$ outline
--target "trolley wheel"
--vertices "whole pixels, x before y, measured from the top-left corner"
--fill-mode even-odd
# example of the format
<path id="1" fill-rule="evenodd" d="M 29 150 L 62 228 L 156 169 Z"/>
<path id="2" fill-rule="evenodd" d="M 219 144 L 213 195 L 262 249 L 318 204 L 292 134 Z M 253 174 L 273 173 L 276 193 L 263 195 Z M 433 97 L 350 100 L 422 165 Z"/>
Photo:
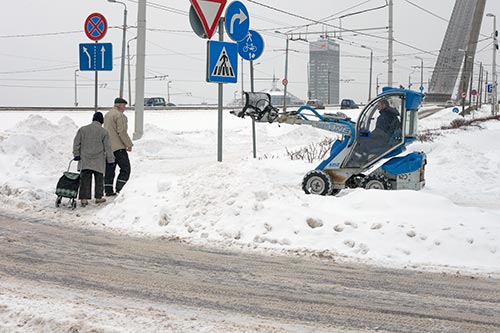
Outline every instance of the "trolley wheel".
<path id="1" fill-rule="evenodd" d="M 333 187 L 330 177 L 322 171 L 312 170 L 305 175 L 302 182 L 302 188 L 306 194 L 329 195 L 332 193 Z"/>
<path id="2" fill-rule="evenodd" d="M 61 203 L 62 199 L 63 198 L 59 196 L 56 198 L 55 205 L 57 207 L 59 207 Z"/>

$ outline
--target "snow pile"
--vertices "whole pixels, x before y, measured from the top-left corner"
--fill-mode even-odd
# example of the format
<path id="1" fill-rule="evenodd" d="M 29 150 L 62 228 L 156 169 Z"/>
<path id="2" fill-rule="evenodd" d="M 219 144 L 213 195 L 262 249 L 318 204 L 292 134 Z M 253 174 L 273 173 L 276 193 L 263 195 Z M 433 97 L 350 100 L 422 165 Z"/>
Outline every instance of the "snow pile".
<path id="1" fill-rule="evenodd" d="M 500 148 L 494 143 L 500 134 L 500 124 L 495 121 L 485 122 L 479 127 L 443 131 L 430 142 L 411 144 L 410 149 L 427 153 L 426 180 L 428 185 L 421 191 L 367 191 L 363 189 L 345 190 L 335 197 L 305 196 L 300 185 L 303 175 L 318 165 L 289 159 L 284 148 L 296 149 L 321 140 L 331 133 L 304 126 L 257 124 L 258 159 L 252 159 L 250 121 L 232 117 L 224 117 L 224 163 L 216 163 L 217 131 L 217 113 L 209 111 L 147 112 L 144 138 L 136 142 L 131 155 L 132 175 L 123 192 L 103 206 L 94 205 L 74 211 L 54 207 L 54 186 L 71 157 L 72 140 L 77 128 L 89 122 L 89 113 L 72 113 L 70 118 L 54 112 L 42 115 L 17 114 L 17 124 L 0 132 L 0 200 L 3 210 L 78 225 L 98 227 L 129 234 L 183 239 L 195 243 L 236 249 L 293 253 L 317 253 L 378 264 L 421 269 L 444 267 L 486 272 L 500 272 L 500 178 Z M 447 109 L 420 121 L 421 129 L 439 128 L 460 116 Z M 133 114 L 129 114 L 129 128 L 133 130 Z M 489 111 L 485 109 L 474 116 L 486 116 Z"/>

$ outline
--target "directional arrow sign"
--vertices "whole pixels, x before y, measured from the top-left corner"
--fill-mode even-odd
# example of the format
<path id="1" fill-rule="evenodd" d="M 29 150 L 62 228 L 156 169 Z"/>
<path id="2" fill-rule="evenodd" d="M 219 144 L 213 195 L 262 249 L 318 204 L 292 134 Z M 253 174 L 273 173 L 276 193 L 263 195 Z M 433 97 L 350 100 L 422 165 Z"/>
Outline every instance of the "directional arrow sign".
<path id="1" fill-rule="evenodd" d="M 232 40 L 237 42 L 243 40 L 246 36 L 248 34 L 250 23 L 248 11 L 244 5 L 239 1 L 233 1 L 228 7 L 226 11 L 225 20 L 226 31 L 228 35 Z"/>
<path id="2" fill-rule="evenodd" d="M 80 71 L 111 71 L 113 63 L 112 54 L 112 43 L 88 43 L 79 45 L 80 53 Z"/>
<path id="3" fill-rule="evenodd" d="M 208 39 L 211 38 L 216 28 L 226 3 L 226 0 L 190 0 L 205 30 Z"/>

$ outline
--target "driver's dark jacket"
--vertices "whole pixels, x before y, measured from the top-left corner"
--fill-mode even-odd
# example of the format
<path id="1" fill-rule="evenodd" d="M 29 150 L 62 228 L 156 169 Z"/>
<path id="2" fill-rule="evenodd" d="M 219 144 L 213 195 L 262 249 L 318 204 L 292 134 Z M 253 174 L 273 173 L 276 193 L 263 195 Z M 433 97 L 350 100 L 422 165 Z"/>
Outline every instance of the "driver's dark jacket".
<path id="1" fill-rule="evenodd" d="M 400 122 L 398 118 L 399 113 L 396 109 L 389 107 L 384 108 L 386 109 L 380 110 L 380 114 L 377 119 L 376 126 L 372 133 L 374 135 L 378 137 L 385 137 L 388 139 L 391 137 L 396 129 L 400 128 Z"/>

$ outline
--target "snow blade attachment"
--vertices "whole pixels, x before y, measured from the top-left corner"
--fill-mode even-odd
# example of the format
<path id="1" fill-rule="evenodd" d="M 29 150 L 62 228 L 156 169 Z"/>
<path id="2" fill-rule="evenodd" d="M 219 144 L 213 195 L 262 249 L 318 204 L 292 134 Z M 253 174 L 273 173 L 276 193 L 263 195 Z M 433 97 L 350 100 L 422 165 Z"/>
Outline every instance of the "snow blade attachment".
<path id="1" fill-rule="evenodd" d="M 258 122 L 267 122 L 271 123 L 275 121 L 278 117 L 278 109 L 271 105 L 271 97 L 269 93 L 259 92 L 244 92 L 245 98 L 245 105 L 241 111 L 231 111 L 231 113 L 239 117 L 244 118 L 246 115 Z"/>

